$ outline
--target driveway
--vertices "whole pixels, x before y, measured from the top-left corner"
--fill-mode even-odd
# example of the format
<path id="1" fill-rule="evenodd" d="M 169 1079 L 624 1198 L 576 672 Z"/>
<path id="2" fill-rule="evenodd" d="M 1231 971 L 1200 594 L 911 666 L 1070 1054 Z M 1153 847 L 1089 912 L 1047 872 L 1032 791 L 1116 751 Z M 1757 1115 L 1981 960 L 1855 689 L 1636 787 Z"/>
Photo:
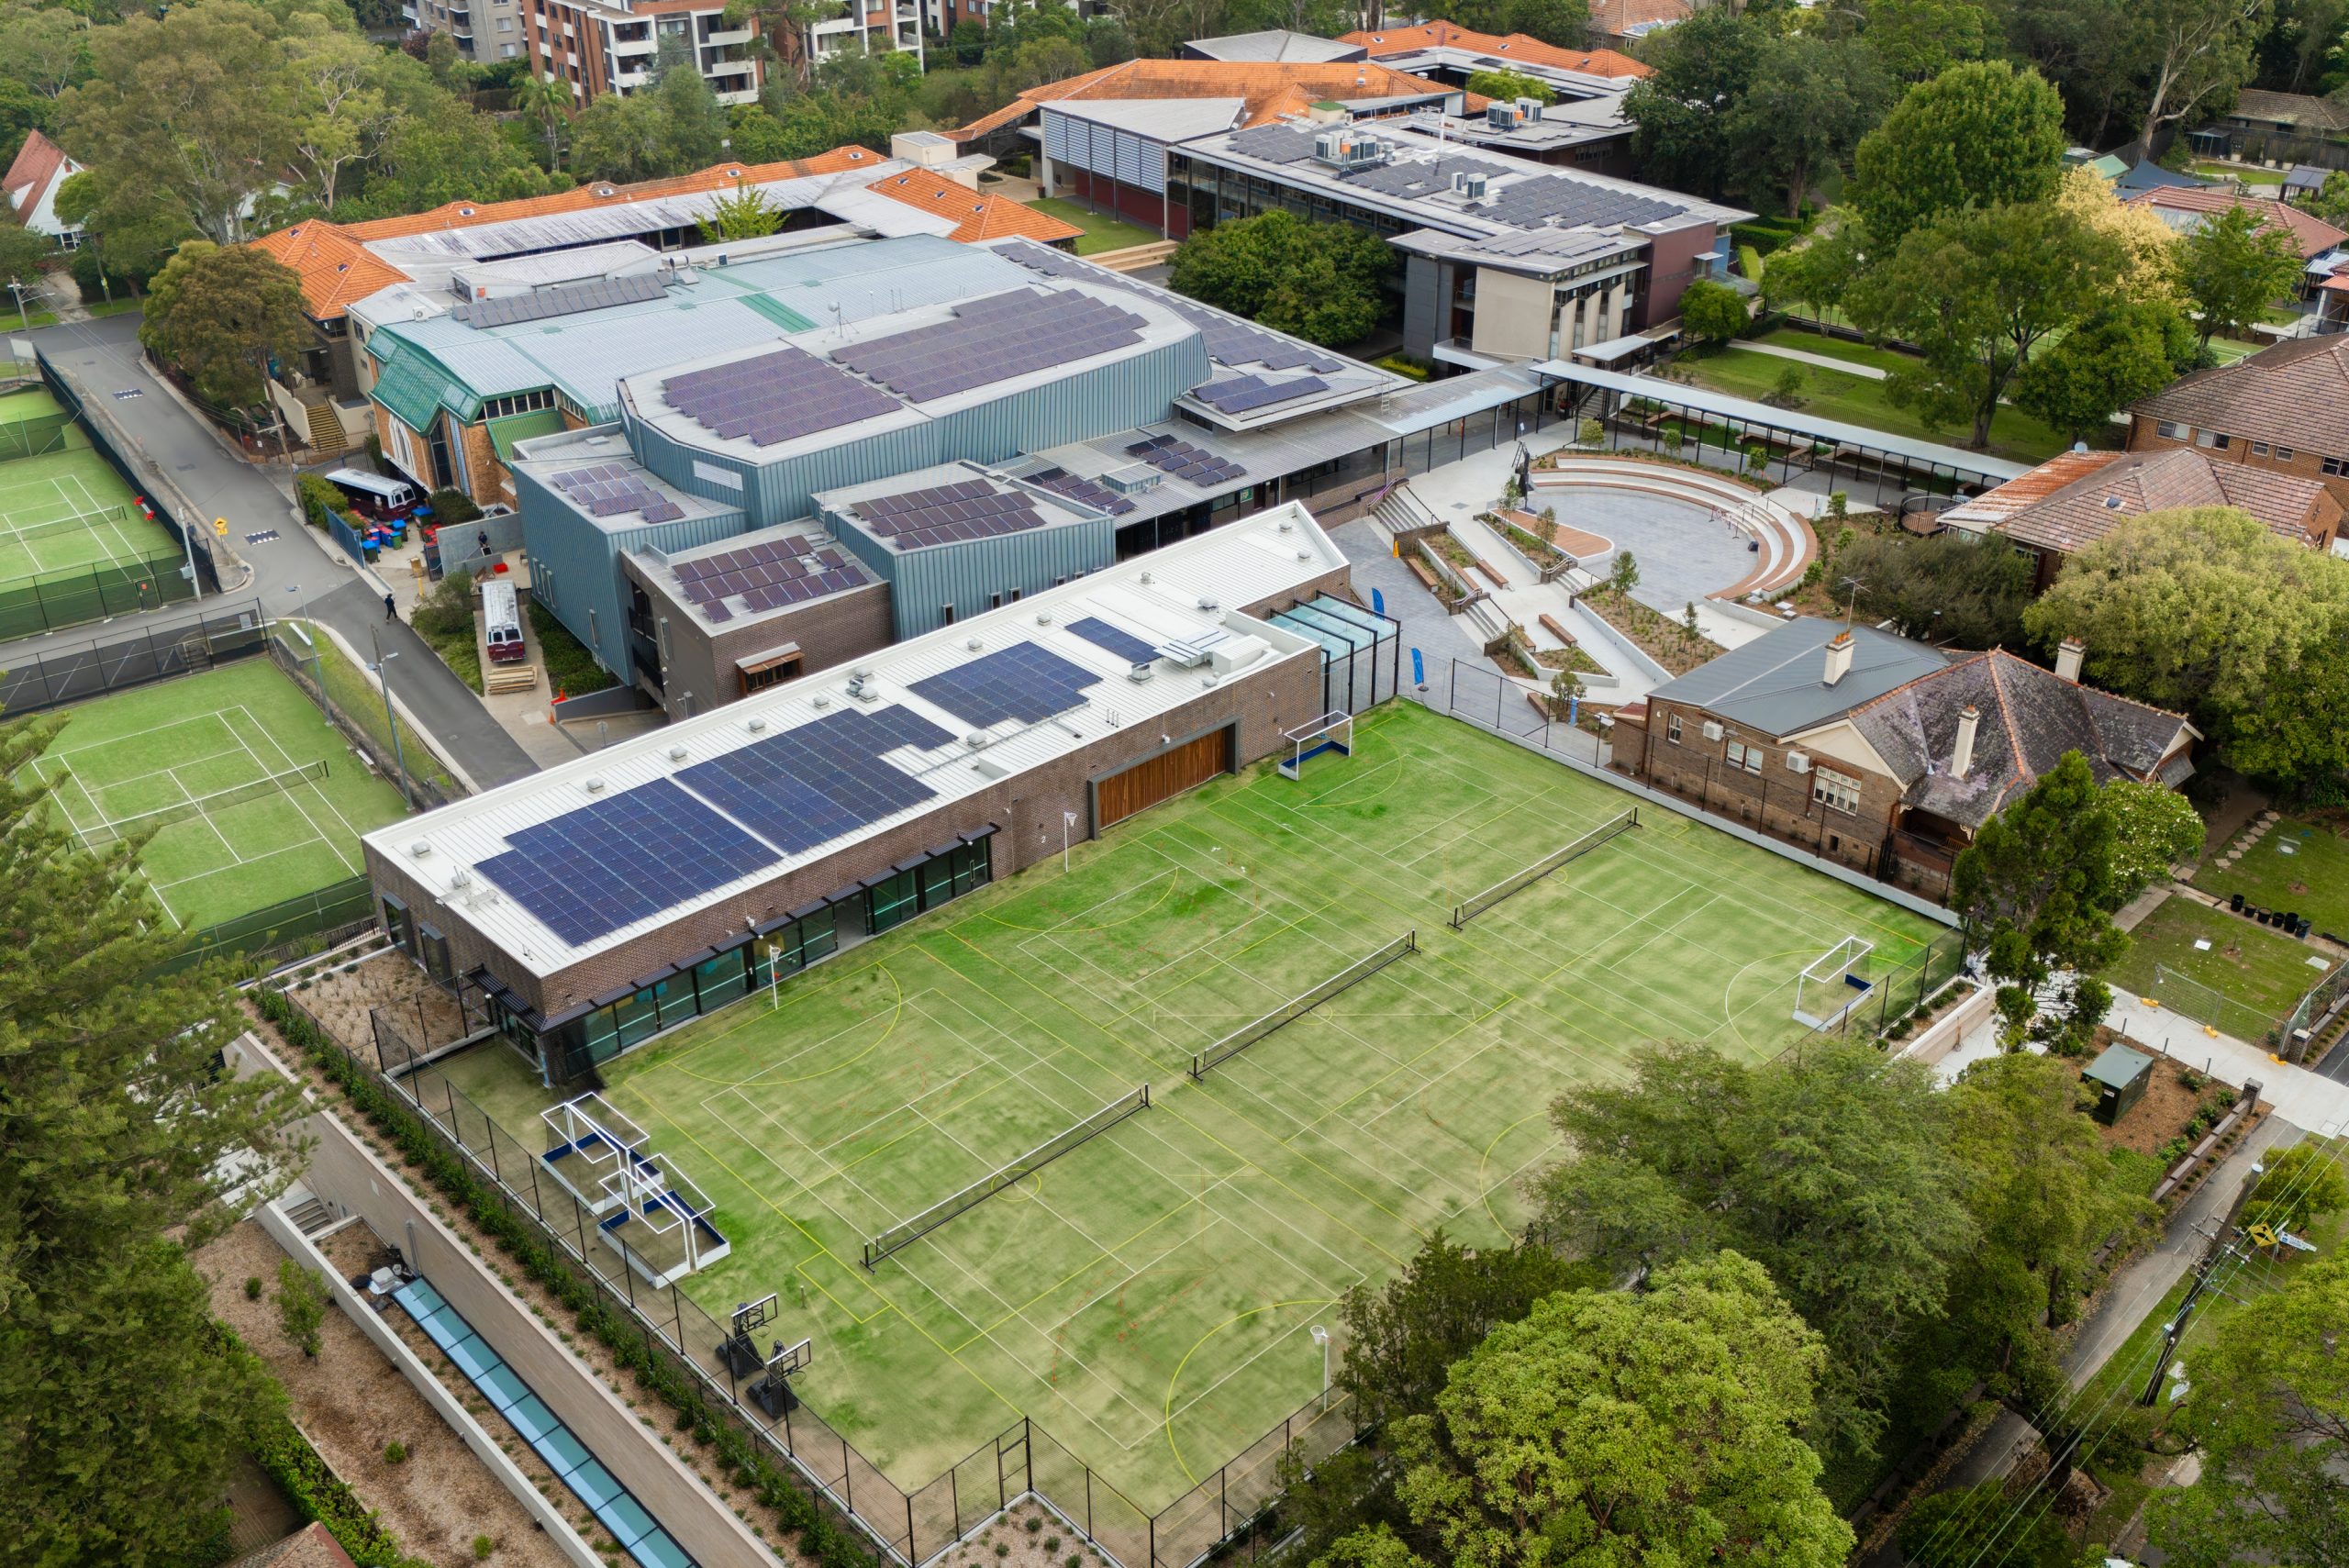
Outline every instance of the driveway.
<path id="1" fill-rule="evenodd" d="M 404 622 L 384 623 L 381 596 L 335 549 L 297 519 L 287 479 L 230 455 L 217 437 L 166 391 L 141 362 L 136 314 L 40 328 L 28 335 L 43 353 L 81 385 L 88 400 L 104 399 L 139 449 L 123 456 L 150 472 L 134 477 L 150 484 L 164 476 L 192 501 L 201 518 L 226 517 L 232 548 L 251 567 L 251 581 L 225 594 L 174 604 L 136 617 L 117 617 L 112 628 L 86 626 L 0 645 L 0 666 L 104 639 L 133 619 L 160 629 L 258 601 L 266 616 L 306 616 L 329 625 L 353 650 L 368 650 L 371 633 L 381 635 L 385 651 L 398 651 L 396 695 L 440 753 L 478 789 L 536 772 L 531 757 L 484 711 L 480 701 Z M 272 530 L 277 539 L 250 544 L 245 536 Z"/>

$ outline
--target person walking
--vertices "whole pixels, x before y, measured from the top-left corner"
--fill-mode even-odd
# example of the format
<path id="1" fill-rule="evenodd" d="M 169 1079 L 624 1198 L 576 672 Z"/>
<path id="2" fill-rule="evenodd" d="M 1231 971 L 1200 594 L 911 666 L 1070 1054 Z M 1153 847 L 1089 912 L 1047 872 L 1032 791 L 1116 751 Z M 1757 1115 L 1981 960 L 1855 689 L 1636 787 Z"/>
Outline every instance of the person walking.
<path id="1" fill-rule="evenodd" d="M 395 599 L 390 592 L 386 592 L 384 598 L 386 620 L 390 622 L 397 620 Z"/>
<path id="2" fill-rule="evenodd" d="M 492 554 L 490 539 L 484 528 L 477 532 L 478 553 L 484 558 L 489 558 Z"/>

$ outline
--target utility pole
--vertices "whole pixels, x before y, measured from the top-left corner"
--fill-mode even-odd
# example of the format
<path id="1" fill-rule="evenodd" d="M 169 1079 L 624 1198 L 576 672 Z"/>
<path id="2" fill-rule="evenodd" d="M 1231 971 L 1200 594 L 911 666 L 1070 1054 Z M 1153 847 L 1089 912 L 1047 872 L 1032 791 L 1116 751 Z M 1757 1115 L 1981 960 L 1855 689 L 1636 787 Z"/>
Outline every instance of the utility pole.
<path id="1" fill-rule="evenodd" d="M 371 639 L 377 659 L 370 670 L 377 675 L 394 745 L 405 804 L 411 812 L 416 809 L 415 796 L 406 766 L 398 723 L 389 690 L 388 678 L 388 660 L 398 657 L 397 651 L 386 656 L 380 649 L 380 633 L 371 629 Z"/>

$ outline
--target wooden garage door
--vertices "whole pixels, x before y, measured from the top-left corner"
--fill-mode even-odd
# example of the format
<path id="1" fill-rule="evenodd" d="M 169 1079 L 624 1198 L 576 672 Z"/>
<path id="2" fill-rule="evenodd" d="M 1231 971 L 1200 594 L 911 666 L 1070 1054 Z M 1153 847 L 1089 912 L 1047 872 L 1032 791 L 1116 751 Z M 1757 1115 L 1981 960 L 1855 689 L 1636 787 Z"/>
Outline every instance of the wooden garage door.
<path id="1" fill-rule="evenodd" d="M 1097 801 L 1100 827 L 1105 828 L 1229 771 L 1230 731 L 1228 728 L 1210 732 L 1099 782 Z"/>

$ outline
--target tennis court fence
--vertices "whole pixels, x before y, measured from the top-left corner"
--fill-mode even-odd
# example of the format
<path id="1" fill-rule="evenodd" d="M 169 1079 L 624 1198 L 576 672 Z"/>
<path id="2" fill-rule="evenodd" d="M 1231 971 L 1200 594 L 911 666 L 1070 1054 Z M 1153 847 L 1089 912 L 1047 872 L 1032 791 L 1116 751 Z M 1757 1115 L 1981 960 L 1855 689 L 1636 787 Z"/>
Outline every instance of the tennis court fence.
<path id="1" fill-rule="evenodd" d="M 0 673 L 0 713 L 15 716 L 86 700 L 113 692 L 207 670 L 265 652 L 267 639 L 262 605 L 258 601 L 173 627 L 140 630 L 91 641 L 68 650 L 19 659 Z"/>
<path id="2" fill-rule="evenodd" d="M 147 610 L 195 597 L 195 585 L 185 574 L 185 561 L 175 551 L 137 561 L 116 561 L 49 572 L 0 587 L 0 641 L 39 635 L 123 614 Z M 98 519 L 84 517 L 17 532 L 33 537 L 88 528 Z"/>
<path id="3" fill-rule="evenodd" d="M 239 974 L 262 974 L 295 959 L 338 945 L 375 923 L 371 879 L 362 873 L 299 896 L 188 933 L 184 949 L 150 973 L 159 974 L 174 973 L 214 959 L 234 958 Z"/>
<path id="4" fill-rule="evenodd" d="M 1939 932 L 1915 957 L 1887 968 L 1858 1004 L 1841 1012 L 1827 1027 L 1815 1032 L 1865 1039 L 1882 1039 L 1942 986 L 1963 971 L 1967 946 L 1965 932 L 1957 928 Z"/>
<path id="5" fill-rule="evenodd" d="M 74 444 L 72 435 L 75 421 L 71 411 L 64 412 L 11 423 L 0 423 L 0 465 L 66 450 Z"/>
<path id="6" fill-rule="evenodd" d="M 886 1563 L 924 1565 L 1023 1496 L 1036 1495 L 1120 1568 L 1188 1568 L 1219 1550 L 1228 1562 L 1253 1562 L 1281 1538 L 1268 1513 L 1281 1496 L 1284 1455 L 1310 1465 L 1350 1443 L 1356 1436 L 1352 1402 L 1341 1394 L 1308 1401 L 1175 1499 L 1153 1510 L 1138 1504 L 1031 1418 L 1021 1418 L 919 1487 L 902 1488 L 806 1404 L 772 1418 L 746 1396 L 758 1373 L 740 1375 L 721 1351 L 732 1330 L 673 1286 L 651 1288 L 625 1258 L 625 1244 L 540 1171 L 544 1132 L 525 1140 L 499 1124 L 439 1070 L 452 1040 L 413 1039 L 415 1013 L 379 1007 L 372 1014 L 373 1058 L 317 1023 L 291 992 L 274 993 L 368 1078 L 410 1110 L 492 1190 L 508 1213 L 532 1220 L 574 1272 L 642 1335 L 647 1351 L 704 1406 L 695 1414 L 734 1423 L 855 1526 Z M 494 1037 L 467 1051 L 510 1049 Z"/>
<path id="7" fill-rule="evenodd" d="M 372 714 L 364 717 L 351 712 L 336 695 L 317 645 L 304 641 L 309 634 L 284 622 L 273 622 L 264 639 L 267 652 L 281 671 L 298 686 L 349 743 L 365 757 L 382 777 L 397 781 L 405 775 L 417 810 L 436 808 L 461 797 L 463 791 L 450 773 L 445 785 L 417 764 L 430 752 L 421 737 L 407 729 L 406 762 L 396 746 L 387 742 L 388 730 L 378 732 Z"/>
<path id="8" fill-rule="evenodd" d="M 101 848 L 130 836 L 293 789 L 302 784 L 322 781 L 328 776 L 328 762 L 322 758 L 278 773 L 129 817 L 72 828 L 84 849 Z"/>
<path id="9" fill-rule="evenodd" d="M 1206 1073 L 1343 991 L 1375 973 L 1401 957 L 1418 951 L 1415 929 L 1393 940 L 1297 996 L 1230 1033 L 1194 1056 L 1189 1071 L 1193 1080 L 1202 1079 Z"/>
<path id="10" fill-rule="evenodd" d="M 1639 827 L 1638 806 L 1633 806 L 1609 821 L 1589 830 L 1564 846 L 1487 888 L 1456 906 L 1449 923 L 1456 930 L 1506 899 L 1628 830 Z"/>

